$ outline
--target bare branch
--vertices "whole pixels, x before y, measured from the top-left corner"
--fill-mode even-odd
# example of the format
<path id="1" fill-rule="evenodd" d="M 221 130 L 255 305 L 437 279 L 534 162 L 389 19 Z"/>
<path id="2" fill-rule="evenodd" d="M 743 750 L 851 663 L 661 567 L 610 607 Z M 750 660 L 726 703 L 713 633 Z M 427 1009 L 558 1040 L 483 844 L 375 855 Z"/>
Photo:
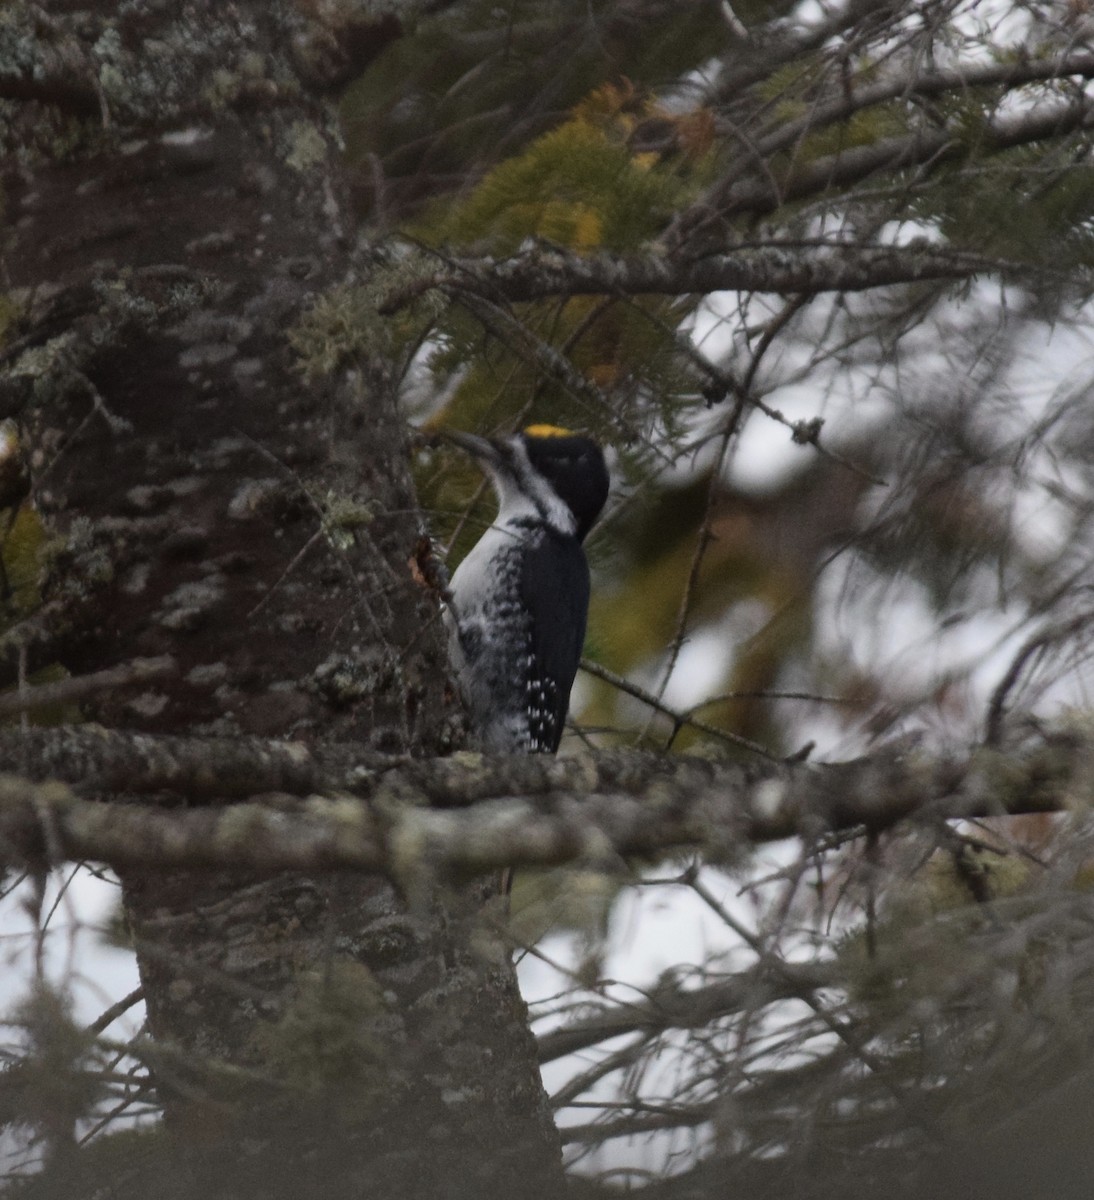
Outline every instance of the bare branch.
<path id="1" fill-rule="evenodd" d="M 1013 87 L 1026 83 L 1055 80 L 1071 77 L 1094 78 L 1094 53 L 1083 52 L 1016 61 L 968 63 L 945 70 L 937 70 L 920 74 L 899 74 L 856 88 L 853 80 L 830 102 L 795 120 L 785 122 L 773 133 L 756 141 L 757 152 L 766 157 L 786 148 L 808 134 L 849 117 L 866 108 L 891 101 L 913 97 L 933 97 L 949 92 L 965 92 L 972 89 L 1000 85 Z"/>
<path id="2" fill-rule="evenodd" d="M 1002 738 L 1008 696 L 1017 683 L 1027 663 L 1038 654 L 1090 627 L 1091 613 L 1084 610 L 1075 616 L 1052 626 L 1038 630 L 1027 639 L 1019 649 L 991 695 L 986 718 L 985 741 L 987 745 L 998 745 Z"/>
<path id="3" fill-rule="evenodd" d="M 778 1000 L 801 996 L 805 992 L 832 985 L 835 975 L 824 963 L 783 963 L 778 975 L 764 968 L 740 973 L 707 985 L 691 988 L 669 985 L 657 986 L 645 1003 L 607 1006 L 600 1011 L 543 1034 L 537 1041 L 540 1062 L 545 1063 L 577 1052 L 616 1036 L 637 1032 L 659 1032 L 670 1029 L 699 1028 L 718 1018 L 748 1007 L 761 1007 Z"/>
<path id="4" fill-rule="evenodd" d="M 23 768 L 36 780 L 58 779 L 78 787 L 81 792 L 130 793 L 144 794 L 166 791 L 183 793 L 192 798 L 243 798 L 267 791 L 303 795 L 318 791 L 344 791 L 374 777 L 374 773 L 403 761 L 395 757 L 364 754 L 358 746 L 330 746 L 314 751 L 303 744 L 252 738 L 191 738 L 135 734 L 89 726 L 0 730 L 0 762 L 30 764 Z"/>
<path id="5" fill-rule="evenodd" d="M 510 302 L 523 302 L 551 296 L 663 294 L 670 295 L 704 294 L 725 289 L 781 294 L 856 291 L 911 282 L 966 279 L 979 273 L 1029 270 L 1024 266 L 918 241 L 904 246 L 853 246 L 844 244 L 816 247 L 763 245 L 694 260 L 657 254 L 629 257 L 608 254 L 580 255 L 555 247 L 538 247 L 506 259 L 459 259 L 390 295 L 380 310 L 390 315 L 425 292 L 436 287 L 460 295 L 480 295 Z M 876 152 L 880 165 L 892 165 L 908 148 L 903 138 L 900 147 L 878 142 Z M 814 167 L 829 179 L 834 166 L 828 159 Z M 863 154 L 875 154 L 875 146 L 862 147 Z"/>
<path id="6" fill-rule="evenodd" d="M 87 1032 L 97 1035 L 102 1032 L 121 1016 L 144 999 L 144 988 L 139 986 L 110 1006 L 94 1021 L 87 1028 Z"/>
<path id="7" fill-rule="evenodd" d="M 834 829 L 881 830 L 915 814 L 931 820 L 1065 809 L 1088 789 L 1086 741 L 1061 737 L 1011 757 L 984 751 L 962 765 L 917 754 L 898 742 L 869 757 L 838 764 L 738 764 L 619 750 L 554 760 L 542 756 L 494 758 L 468 754 L 377 769 L 363 764 L 347 770 L 363 796 L 270 796 L 224 807 L 162 811 L 143 805 L 84 801 L 62 783 L 35 784 L 16 776 L 0 777 L 0 845 L 11 862 L 40 861 L 47 855 L 127 865 L 279 871 L 351 868 L 387 873 L 407 884 L 416 872 L 474 876 L 506 865 L 552 865 L 576 861 L 614 865 L 621 856 L 658 855 L 677 847 L 700 846 L 714 858 L 732 857 L 751 844 L 799 835 L 813 841 Z M 247 745 L 240 759 L 273 769 L 292 765 L 304 773 L 318 769 L 305 748 L 273 744 L 266 758 Z M 231 770 L 233 788 L 242 783 L 241 762 L 232 763 L 224 744 L 218 744 L 202 779 L 210 793 L 217 791 L 216 762 Z M 133 737 L 138 761 L 151 761 L 157 739 Z M 186 749 L 192 760 L 206 743 L 197 739 Z"/>
<path id="8" fill-rule="evenodd" d="M 21 102 L 37 101 L 81 117 L 92 116 L 102 111 L 102 101 L 95 74 L 96 68 L 78 41 L 39 5 L 28 4 L 8 9 L 10 17 L 0 35 L 0 98 Z"/>
<path id="9" fill-rule="evenodd" d="M 857 25 L 880 24 L 908 6 L 906 0 L 851 0 L 823 20 L 807 26 L 788 30 L 778 28 L 783 22 L 777 23 L 778 34 L 769 45 L 758 48 L 753 39 L 722 74 L 710 98 L 710 102 L 725 102 L 736 97 L 746 88 L 766 78 L 779 67 L 813 51 L 832 39 L 850 34 Z"/>
<path id="10" fill-rule="evenodd" d="M 685 726 L 689 726 L 718 739 L 744 748 L 764 758 L 775 761 L 775 757 L 763 747 L 747 738 L 695 718 L 689 713 L 681 713 L 665 703 L 660 697 L 592 660 L 583 657 L 580 664 L 582 670 L 610 684 L 622 692 L 635 698 L 669 718 L 676 729 Z"/>
<path id="11" fill-rule="evenodd" d="M 798 200 L 835 188 L 849 186 L 879 172 L 901 170 L 927 164 L 938 165 L 977 154 L 994 153 L 1090 128 L 1094 120 L 1094 103 L 1084 93 L 1068 100 L 985 121 L 978 129 L 975 143 L 970 142 L 967 133 L 947 128 L 918 130 L 908 135 L 879 139 L 864 145 L 852 146 L 808 163 L 791 166 L 780 181 L 777 193 L 766 178 L 739 179 L 735 176 L 716 185 L 703 200 L 679 216 L 667 240 L 674 249 L 691 240 L 694 234 L 715 221 L 736 213 L 770 213 L 787 201 Z M 941 274 L 923 274 L 921 278 L 954 277 Z M 828 290 L 803 287 L 786 291 Z M 843 290 L 855 290 L 855 284 L 848 284 Z M 936 247 L 939 258 L 945 253 Z"/>
<path id="12" fill-rule="evenodd" d="M 665 1105 L 659 1111 L 649 1112 L 654 1106 L 645 1105 L 645 1111 L 637 1110 L 638 1115 L 628 1116 L 609 1122 L 594 1122 L 583 1125 L 566 1126 L 560 1129 L 560 1137 L 564 1145 L 583 1144 L 599 1145 L 615 1137 L 630 1137 L 662 1130 L 696 1126 L 711 1120 L 717 1113 L 717 1105 L 713 1101 L 691 1105 Z"/>
<path id="13" fill-rule="evenodd" d="M 79 676 L 39 685 L 29 689 L 0 695 L 0 719 L 50 706 L 73 703 L 92 695 L 130 685 L 147 683 L 173 676 L 177 670 L 175 660 L 168 655 L 155 658 L 135 659 L 128 663 L 83 676 Z"/>

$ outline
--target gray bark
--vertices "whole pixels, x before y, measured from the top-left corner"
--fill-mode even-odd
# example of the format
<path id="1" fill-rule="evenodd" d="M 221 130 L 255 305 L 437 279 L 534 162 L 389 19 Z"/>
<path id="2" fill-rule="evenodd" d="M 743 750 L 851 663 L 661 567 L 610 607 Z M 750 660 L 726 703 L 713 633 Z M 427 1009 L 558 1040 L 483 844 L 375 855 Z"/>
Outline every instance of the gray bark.
<path id="1" fill-rule="evenodd" d="M 760 843 L 798 836 L 808 841 L 881 832 L 909 819 L 920 823 L 1067 810 L 1091 804 L 1091 741 L 1085 729 L 1040 733 L 1021 746 L 981 749 L 960 760 L 934 754 L 899 739 L 866 757 L 841 763 L 738 763 L 617 749 L 557 760 L 540 756 L 486 758 L 475 753 L 424 761 L 375 760 L 341 743 L 310 748 L 294 743 L 235 744 L 227 740 L 131 738 L 70 729 L 0 736 L 0 746 L 25 744 L 48 781 L 38 786 L 21 777 L 0 777 L 0 832 L 12 862 L 90 858 L 125 867 L 139 864 L 210 869 L 234 863 L 262 873 L 286 869 L 332 871 L 346 868 L 384 874 L 413 892 L 425 881 L 467 879 L 505 866 L 583 863 L 615 870 L 625 856 L 655 856 L 678 847 L 701 848 L 710 859 L 731 860 Z M 67 778 L 86 792 L 127 777 L 130 791 L 146 793 L 166 784 L 199 795 L 250 793 L 251 800 L 181 812 L 83 799 L 59 781 Z"/>

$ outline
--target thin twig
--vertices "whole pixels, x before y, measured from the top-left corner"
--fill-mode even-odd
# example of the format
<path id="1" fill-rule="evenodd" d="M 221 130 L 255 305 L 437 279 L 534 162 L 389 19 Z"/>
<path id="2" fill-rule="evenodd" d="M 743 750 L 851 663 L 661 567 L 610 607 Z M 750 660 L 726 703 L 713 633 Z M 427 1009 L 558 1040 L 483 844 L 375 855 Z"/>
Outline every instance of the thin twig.
<path id="1" fill-rule="evenodd" d="M 914 1112 L 906 1096 L 889 1081 L 889 1072 L 885 1063 L 869 1049 L 851 1023 L 840 1019 L 829 1011 L 813 992 L 804 989 L 797 995 L 819 1018 L 878 1079 L 880 1083 L 912 1121 L 926 1132 L 935 1134 L 934 1123 L 926 1114 Z M 687 885 L 752 949 L 764 966 L 781 974 L 785 964 L 780 956 L 769 951 L 760 938 L 735 919 L 699 878 L 697 871 L 691 870 L 686 878 Z"/>
<path id="2" fill-rule="evenodd" d="M 652 1039 L 648 1034 L 643 1033 L 623 1047 L 609 1054 L 585 1070 L 576 1075 L 549 1097 L 549 1103 L 552 1109 L 559 1109 L 567 1106 L 607 1075 L 633 1064 L 640 1056 Z"/>
<path id="3" fill-rule="evenodd" d="M 746 690 L 721 693 L 702 700 L 683 711 L 687 716 L 703 708 L 732 700 L 747 699 L 786 700 L 795 700 L 813 703 L 824 703 L 842 705 L 854 702 L 844 697 L 819 693 L 775 690 Z"/>
<path id="4" fill-rule="evenodd" d="M 1001 742 L 1007 698 L 1017 683 L 1026 665 L 1034 656 L 1079 631 L 1089 627 L 1094 616 L 1088 611 L 1083 611 L 1066 621 L 1040 630 L 1029 637 L 1018 650 L 990 697 L 986 718 L 985 745 L 996 746 Z"/>
<path id="5" fill-rule="evenodd" d="M 110 1006 L 94 1021 L 86 1027 L 86 1032 L 91 1035 L 97 1035 L 102 1032 L 121 1016 L 131 1008 L 144 999 L 144 986 L 139 986 Z"/>
<path id="6" fill-rule="evenodd" d="M 760 745 L 742 736 L 694 718 L 691 714 L 695 709 L 680 712 L 669 706 L 658 696 L 592 660 L 582 658 L 580 665 L 585 672 L 601 679 L 670 718 L 675 727 L 689 726 L 710 735 L 747 749 L 771 761 L 778 761 L 777 757 Z"/>
<path id="7" fill-rule="evenodd" d="M 739 399 L 722 435 L 717 457 L 712 467 L 707 485 L 703 516 L 677 616 L 675 632 L 669 646 L 669 655 L 657 693 L 658 702 L 662 700 L 676 666 L 685 640 L 694 592 L 697 586 L 699 574 L 708 546 L 714 539 L 711 527 L 713 516 L 715 492 L 720 483 L 722 470 L 732 438 L 737 429 L 744 406 L 743 400 Z M 677 726 L 665 748 L 670 749 L 680 726 Z"/>

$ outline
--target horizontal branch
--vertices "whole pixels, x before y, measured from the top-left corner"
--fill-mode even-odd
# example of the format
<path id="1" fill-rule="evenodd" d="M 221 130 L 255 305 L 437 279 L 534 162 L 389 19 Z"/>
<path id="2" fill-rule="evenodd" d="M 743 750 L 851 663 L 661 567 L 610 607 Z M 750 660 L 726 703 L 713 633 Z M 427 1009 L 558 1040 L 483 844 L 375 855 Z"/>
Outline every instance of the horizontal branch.
<path id="1" fill-rule="evenodd" d="M 415 762 L 379 761 L 338 746 L 319 752 L 294 744 L 156 738 L 91 730 L 37 730 L 39 747 L 52 745 L 57 774 L 90 760 L 87 736 L 105 741 L 114 771 L 120 769 L 127 740 L 136 766 L 158 764 L 165 779 L 172 761 L 182 764 L 205 794 L 239 794 L 250 770 L 255 798 L 247 802 L 183 809 L 85 799 L 61 781 L 36 783 L 17 775 L 0 776 L 0 848 L 7 861 L 95 860 L 118 866 L 317 871 L 347 868 L 381 872 L 411 884 L 417 873 L 465 876 L 507 865 L 554 865 L 575 861 L 611 867 L 627 856 L 658 856 L 676 847 L 701 847 L 714 858 L 730 858 L 749 845 L 796 835 L 815 840 L 835 830 L 882 830 L 914 814 L 934 820 L 1069 808 L 1090 789 L 1084 775 L 1085 749 L 1075 739 L 1044 743 L 1018 757 L 984 750 L 961 765 L 894 745 L 866 758 L 838 764 L 742 764 L 614 749 L 571 758 L 459 756 Z M 299 784 L 340 773 L 358 794 L 267 794 L 272 777 Z M 60 748 L 67 738 L 79 744 L 81 754 L 67 764 Z M 21 744 L 4 733 L 0 747 Z M 36 763 L 27 743 L 22 761 Z"/>
<path id="2" fill-rule="evenodd" d="M 704 294 L 725 289 L 783 294 L 857 291 L 911 282 L 967 279 L 982 273 L 1025 269 L 1018 265 L 979 255 L 963 253 L 923 241 L 900 246 L 858 246 L 846 244 L 807 248 L 766 245 L 690 260 L 654 253 L 631 257 L 608 254 L 580 255 L 547 245 L 507 258 L 457 259 L 390 295 L 380 310 L 389 315 L 434 288 L 460 295 L 478 295 L 515 304 L 556 296 L 661 294 L 666 295 Z"/>
<path id="3" fill-rule="evenodd" d="M 665 1130 L 694 1127 L 709 1122 L 717 1115 L 718 1107 L 712 1100 L 689 1105 L 664 1105 L 661 1109 L 649 1111 L 653 1106 L 647 1105 L 628 1115 L 611 1120 L 597 1121 L 581 1125 L 565 1125 L 560 1127 L 559 1136 L 564 1146 L 579 1144 L 600 1146 L 615 1137 L 635 1137 Z"/>
<path id="4" fill-rule="evenodd" d="M 148 683 L 169 678 L 177 673 L 177 663 L 169 655 L 153 658 L 138 658 L 123 664 L 86 675 L 71 677 L 0 694 L 0 719 L 53 706 L 74 704 L 91 696 L 124 687 Z"/>
<path id="5" fill-rule="evenodd" d="M 727 103 L 740 95 L 744 90 L 769 77 L 781 66 L 804 56 L 838 38 L 853 42 L 856 26 L 879 28 L 900 12 L 901 0 L 851 0 L 822 20 L 803 26 L 788 26 L 785 18 L 779 17 L 764 27 L 752 30 L 750 38 L 722 68 L 708 97 L 708 103 Z M 766 40 L 757 45 L 755 39 L 757 35 Z"/>
<path id="6" fill-rule="evenodd" d="M 784 122 L 770 134 L 755 140 L 755 151 L 764 158 L 791 146 L 808 135 L 870 107 L 899 100 L 922 99 L 996 86 L 1010 87 L 1075 77 L 1087 79 L 1094 77 L 1094 53 L 1085 50 L 1041 58 L 1001 62 L 995 61 L 961 64 L 945 69 L 916 73 L 911 67 L 907 74 L 895 73 L 879 80 L 872 80 L 863 86 L 850 79 L 834 99 L 812 109 L 801 117 Z"/>
<path id="7" fill-rule="evenodd" d="M 91 725 L 0 729 L 0 762 L 11 770 L 15 764 L 35 781 L 56 780 L 76 785 L 82 793 L 136 793 L 175 792 L 196 800 L 245 798 L 265 791 L 304 795 L 317 791 L 342 791 L 353 785 L 355 773 L 368 773 L 398 760 L 365 755 L 358 747 L 330 747 L 320 756 L 302 744 L 251 738 L 192 738 L 125 733 Z"/>
<path id="8" fill-rule="evenodd" d="M 637 1032 L 659 1032 L 672 1029 L 702 1028 L 715 1019 L 747 1008 L 757 1010 L 775 1001 L 797 997 L 834 983 L 834 972 L 823 963 L 781 963 L 777 973 L 764 966 L 694 988 L 681 987 L 674 983 L 656 987 L 644 1002 L 608 1005 L 598 1011 L 540 1035 L 537 1039 L 537 1052 L 541 1064 L 565 1057 L 615 1037 Z"/>
<path id="9" fill-rule="evenodd" d="M 852 146 L 805 163 L 793 163 L 773 176 L 767 171 L 760 177 L 739 178 L 739 172 L 715 185 L 701 201 L 679 215 L 664 240 L 674 249 L 691 243 L 696 231 L 718 227 L 718 222 L 739 213 L 761 215 L 775 211 L 785 203 L 804 199 L 842 187 L 849 187 L 879 173 L 941 165 L 979 155 L 991 154 L 1063 136 L 1094 125 L 1094 101 L 1084 93 L 1062 102 L 1032 106 L 1024 111 L 984 120 L 971 134 L 968 128 L 932 128 Z"/>
<path id="10" fill-rule="evenodd" d="M 0 76 L 0 99 L 28 102 L 37 101 L 79 116 L 90 116 L 100 111 L 99 98 L 93 86 L 85 80 L 73 76 L 56 73 L 37 78 L 28 73 L 14 73 L 2 72 Z"/>
<path id="11" fill-rule="evenodd" d="M 55 44 L 50 44 L 44 31 L 34 29 L 34 20 L 28 20 L 22 29 L 10 20 L 0 34 L 0 99 L 22 102 L 34 101 L 55 107 L 79 117 L 92 116 L 101 113 L 101 98 L 95 83 L 94 68 L 85 58 L 73 39 L 60 37 Z"/>

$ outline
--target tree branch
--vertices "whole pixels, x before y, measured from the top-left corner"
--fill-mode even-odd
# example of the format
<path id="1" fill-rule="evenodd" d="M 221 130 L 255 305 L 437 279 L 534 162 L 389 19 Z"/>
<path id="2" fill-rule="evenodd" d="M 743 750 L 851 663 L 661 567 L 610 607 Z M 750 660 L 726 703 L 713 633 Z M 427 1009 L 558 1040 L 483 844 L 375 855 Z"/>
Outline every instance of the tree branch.
<path id="1" fill-rule="evenodd" d="M 16 764 L 35 781 L 57 780 L 74 785 L 82 794 L 176 792 L 194 800 L 244 798 L 271 791 L 303 796 L 313 792 L 350 791 L 363 780 L 372 780 L 376 773 L 404 761 L 396 757 L 365 754 L 359 746 L 332 745 L 313 749 L 301 743 L 272 741 L 258 738 L 192 738 L 129 733 L 88 725 L 83 726 L 0 730 L 0 763 Z"/>
<path id="2" fill-rule="evenodd" d="M 38 685 L 28 689 L 0 694 L 0 719 L 56 705 L 76 703 L 93 695 L 123 687 L 153 682 L 171 677 L 177 673 L 176 663 L 169 655 L 153 658 L 138 658 L 118 666 L 82 676 L 77 676 Z"/>
<path id="3" fill-rule="evenodd" d="M 78 39 L 74 37 L 39 5 L 26 4 L 8 8 L 9 19 L 0 26 L 0 98 L 22 102 L 37 101 L 80 117 L 87 117 L 102 113 L 102 102 L 95 75 L 96 65 L 90 61 Z"/>
<path id="4" fill-rule="evenodd" d="M 767 177 L 739 179 L 736 175 L 715 185 L 704 199 L 676 218 L 666 240 L 675 249 L 689 242 L 695 233 L 717 221 L 738 213 L 765 214 L 774 211 L 789 201 L 799 200 L 836 188 L 855 184 L 878 172 L 902 170 L 927 164 L 937 165 L 979 154 L 991 154 L 1091 127 L 1094 116 L 1091 99 L 1084 94 L 1057 104 L 1045 105 L 987 120 L 978 128 L 976 140 L 971 142 L 968 131 L 948 128 L 918 130 L 907 136 L 897 136 L 850 147 L 804 164 L 790 166 L 774 189 Z M 947 278 L 942 275 L 924 277 Z"/>
<path id="5" fill-rule="evenodd" d="M 931 280 L 966 279 L 980 272 L 1029 269 L 1024 266 L 921 241 L 901 246 L 854 246 L 845 244 L 808 248 L 767 244 L 693 260 L 657 254 L 627 257 L 608 254 L 580 255 L 555 247 L 539 247 L 506 259 L 458 259 L 390 295 L 379 310 L 386 315 L 394 312 L 435 287 L 459 295 L 479 295 L 512 303 L 536 300 L 551 296 L 664 294 L 669 295 L 703 294 L 723 290 L 812 294 L 835 291 L 861 291 L 883 286 Z M 898 152 L 886 144 L 878 152 L 886 163 Z"/>
<path id="6" fill-rule="evenodd" d="M 765 158 L 794 144 L 800 139 L 818 130 L 843 120 L 866 108 L 893 101 L 916 97 L 923 98 L 993 86 L 1015 87 L 1026 83 L 1057 80 L 1071 77 L 1094 78 L 1094 53 L 1083 51 L 1043 58 L 1004 62 L 967 63 L 948 69 L 919 74 L 897 75 L 856 87 L 853 80 L 837 97 L 800 117 L 783 123 L 770 135 L 756 139 L 756 151 Z"/>
<path id="7" fill-rule="evenodd" d="M 963 763 L 929 757 L 897 743 L 869 757 L 838 764 L 737 764 L 616 749 L 560 760 L 535 755 L 493 759 L 471 753 L 421 762 L 383 763 L 335 746 L 332 757 L 357 795 L 263 795 L 245 803 L 184 810 L 85 800 L 64 784 L 0 776 L 0 848 L 9 863 L 91 859 L 109 864 L 267 871 L 355 869 L 383 872 L 407 884 L 418 874 L 476 875 L 506 865 L 553 865 L 575 861 L 615 865 L 622 856 L 656 856 L 677 847 L 700 846 L 714 858 L 733 857 L 745 846 L 797 835 L 813 840 L 836 829 L 881 830 L 915 814 L 931 820 L 1062 810 L 1090 792 L 1090 749 L 1084 737 L 1047 739 L 1018 756 L 982 751 Z M 82 751 L 67 764 L 70 776 L 89 763 L 88 738 L 104 738 L 113 770 L 120 771 L 127 741 L 136 766 L 182 762 L 207 794 L 239 793 L 251 766 L 255 793 L 275 775 L 299 785 L 334 774 L 315 753 L 300 745 L 154 738 L 80 730 L 39 730 L 39 747 L 54 735 L 54 764 L 66 765 L 58 747 L 72 738 Z"/>
<path id="8" fill-rule="evenodd" d="M 638 1032 L 659 1032 L 671 1029 L 701 1028 L 717 1018 L 751 1007 L 760 1008 L 776 1001 L 795 997 L 833 984 L 835 975 L 825 963 L 783 963 L 779 974 L 762 967 L 694 988 L 684 988 L 675 983 L 658 986 L 644 1003 L 606 1006 L 600 1011 L 571 1022 L 538 1036 L 537 1046 L 540 1064 L 565 1057 L 617 1036 Z"/>
<path id="9" fill-rule="evenodd" d="M 727 103 L 739 96 L 745 89 L 767 78 L 779 67 L 814 51 L 832 39 L 850 36 L 857 26 L 885 27 L 881 24 L 905 6 L 905 0 L 852 0 L 823 20 L 807 25 L 787 28 L 787 22 L 781 19 L 771 22 L 764 28 L 750 30 L 750 40 L 721 73 L 709 98 L 709 103 Z M 755 37 L 769 32 L 770 40 L 766 45 L 756 45 Z"/>

